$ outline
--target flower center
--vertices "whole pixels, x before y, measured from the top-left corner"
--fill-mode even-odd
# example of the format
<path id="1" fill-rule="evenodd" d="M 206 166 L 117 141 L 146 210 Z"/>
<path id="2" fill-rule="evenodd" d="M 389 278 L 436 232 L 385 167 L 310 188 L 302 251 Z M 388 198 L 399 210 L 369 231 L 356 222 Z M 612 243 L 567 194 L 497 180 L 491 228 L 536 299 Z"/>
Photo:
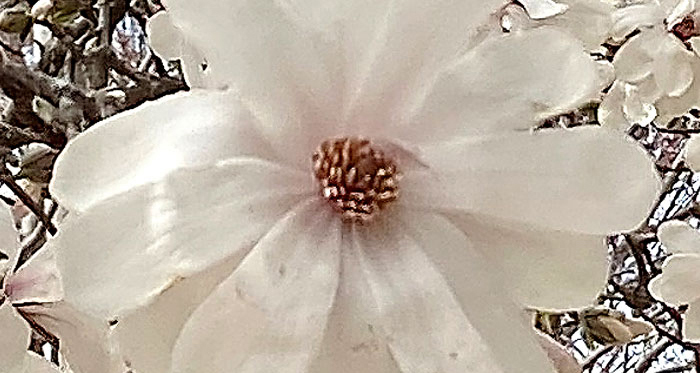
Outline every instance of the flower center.
<path id="1" fill-rule="evenodd" d="M 398 181 L 400 176 L 395 163 L 367 139 L 355 137 L 346 137 L 326 140 L 321 144 L 312 157 L 314 173 L 320 185 L 321 193 L 342 216 L 344 220 L 358 222 L 366 221 L 372 218 L 376 212 L 398 197 Z"/>

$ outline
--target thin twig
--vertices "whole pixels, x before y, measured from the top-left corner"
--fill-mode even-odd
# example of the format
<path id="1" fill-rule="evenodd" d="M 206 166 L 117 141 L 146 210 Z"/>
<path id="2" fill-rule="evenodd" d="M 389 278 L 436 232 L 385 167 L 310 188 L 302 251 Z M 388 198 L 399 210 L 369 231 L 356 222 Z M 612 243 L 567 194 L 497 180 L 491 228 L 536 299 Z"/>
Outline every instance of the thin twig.
<path id="1" fill-rule="evenodd" d="M 57 229 L 46 214 L 43 213 L 43 208 L 17 184 L 15 180 L 13 179 L 4 165 L 0 165 L 0 181 L 4 183 L 23 204 L 38 218 L 47 229 L 47 230 L 51 235 L 55 235 L 57 233 Z"/>

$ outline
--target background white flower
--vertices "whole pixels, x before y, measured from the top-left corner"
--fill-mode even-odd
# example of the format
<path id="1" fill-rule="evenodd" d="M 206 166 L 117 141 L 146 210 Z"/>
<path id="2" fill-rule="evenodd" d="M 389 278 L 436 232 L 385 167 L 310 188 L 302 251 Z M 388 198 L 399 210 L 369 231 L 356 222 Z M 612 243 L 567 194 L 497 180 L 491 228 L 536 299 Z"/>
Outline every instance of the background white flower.
<path id="1" fill-rule="evenodd" d="M 673 221 L 661 225 L 659 232 L 659 239 L 673 254 L 664 265 L 662 275 L 652 281 L 649 288 L 655 295 L 668 302 L 678 304 L 688 304 L 689 307 L 685 314 L 684 334 L 686 338 L 696 341 L 700 340 L 700 232 L 685 222 Z"/>
<path id="2" fill-rule="evenodd" d="M 631 36 L 616 53 L 613 60 L 617 81 L 601 107 L 601 120 L 605 125 L 627 129 L 632 122 L 645 125 L 654 120 L 664 125 L 673 117 L 683 114 L 689 107 L 688 103 L 694 100 L 696 88 L 690 88 L 694 81 L 695 72 L 700 66 L 700 61 L 692 48 L 687 47 L 694 45 L 697 35 L 695 15 L 695 5 L 693 0 L 651 0 L 632 4 L 616 10 L 613 16 L 615 22 L 611 35 L 614 40 L 622 41 Z"/>

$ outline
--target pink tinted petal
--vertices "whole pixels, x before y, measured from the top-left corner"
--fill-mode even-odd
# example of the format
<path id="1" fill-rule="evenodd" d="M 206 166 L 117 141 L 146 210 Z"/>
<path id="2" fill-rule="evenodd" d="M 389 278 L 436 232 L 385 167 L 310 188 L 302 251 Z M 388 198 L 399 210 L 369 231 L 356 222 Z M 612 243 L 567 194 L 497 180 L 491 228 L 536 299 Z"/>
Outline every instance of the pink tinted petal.
<path id="1" fill-rule="evenodd" d="M 56 264 L 56 260 L 53 245 L 46 245 L 28 260 L 19 270 L 5 278 L 5 292 L 10 302 L 15 303 L 37 302 L 42 303 L 54 302 L 62 300 L 63 296 L 63 291 L 61 275 Z"/>

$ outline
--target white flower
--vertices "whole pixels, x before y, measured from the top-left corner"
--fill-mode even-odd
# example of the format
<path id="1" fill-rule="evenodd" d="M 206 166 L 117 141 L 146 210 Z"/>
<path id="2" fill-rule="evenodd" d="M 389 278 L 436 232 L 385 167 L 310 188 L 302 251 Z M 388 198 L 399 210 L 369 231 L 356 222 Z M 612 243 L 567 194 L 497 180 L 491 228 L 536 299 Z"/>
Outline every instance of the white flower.
<path id="1" fill-rule="evenodd" d="M 158 344 L 147 363 L 126 352 L 134 368 L 152 373 L 170 370 L 172 347 L 172 372 L 402 372 L 544 372 L 551 369 L 525 319 L 520 306 L 571 307 L 589 304 L 604 284 L 606 272 L 605 234 L 634 227 L 645 217 L 657 191 L 658 180 L 643 150 L 614 133 L 598 128 L 530 133 L 542 118 L 574 109 L 596 97 L 604 83 L 598 68 L 575 39 L 547 27 L 468 41 L 479 25 L 502 1 L 227 1 L 182 1 L 168 2 L 182 51 L 195 50 L 207 61 L 205 81 L 228 85 L 228 91 L 195 91 L 168 97 L 106 120 L 72 140 L 57 161 L 51 191 L 71 212 L 56 239 L 68 302 L 99 317 L 119 320 L 148 327 L 130 333 L 144 351 Z M 140 308 L 151 303 L 163 313 Z M 187 303 L 183 310 L 165 306 L 171 304 Z M 143 322 L 158 314 L 157 324 Z M 331 172 L 328 162 L 342 165 Z M 185 61 L 196 62 L 188 51 Z"/>
<path id="2" fill-rule="evenodd" d="M 99 372 L 112 373 L 120 373 L 119 364 L 113 352 L 107 349 L 110 343 L 107 338 L 106 325 L 98 326 L 62 302 L 63 293 L 60 274 L 56 266 L 53 248 L 47 247 L 43 248 L 15 271 L 13 271 L 17 257 L 17 236 L 9 211 L 0 211 L 0 250 L 8 256 L 8 260 L 0 261 L 0 277 L 4 277 L 0 291 L 0 356 L 3 372 L 42 373 L 51 372 L 60 372 L 58 368 L 45 359 L 27 352 L 31 330 L 27 322 L 22 318 L 28 318 L 61 339 L 60 343 L 62 356 L 66 359 L 64 372 L 81 373 Z"/>
<path id="3" fill-rule="evenodd" d="M 700 232 L 684 222 L 672 221 L 661 225 L 658 235 L 660 240 L 673 254 L 664 265 L 661 275 L 650 282 L 650 289 L 655 296 L 669 303 L 682 304 L 690 304 L 685 316 L 684 331 L 686 338 L 696 341 L 700 340 Z"/>
<path id="4" fill-rule="evenodd" d="M 608 126 L 626 129 L 633 123 L 645 125 L 656 119 L 659 124 L 664 125 L 675 116 L 682 114 L 690 108 L 696 89 L 690 88 L 694 81 L 695 71 L 700 69 L 700 62 L 694 52 L 687 47 L 685 41 L 690 45 L 695 44 L 696 34 L 695 5 L 693 0 L 649 0 L 641 3 L 629 5 L 618 10 L 614 14 L 615 23 L 611 36 L 615 39 L 621 41 L 636 30 L 640 32 L 626 41 L 615 55 L 613 62 L 616 74 L 616 82 L 601 106 L 600 115 L 601 122 Z"/>

